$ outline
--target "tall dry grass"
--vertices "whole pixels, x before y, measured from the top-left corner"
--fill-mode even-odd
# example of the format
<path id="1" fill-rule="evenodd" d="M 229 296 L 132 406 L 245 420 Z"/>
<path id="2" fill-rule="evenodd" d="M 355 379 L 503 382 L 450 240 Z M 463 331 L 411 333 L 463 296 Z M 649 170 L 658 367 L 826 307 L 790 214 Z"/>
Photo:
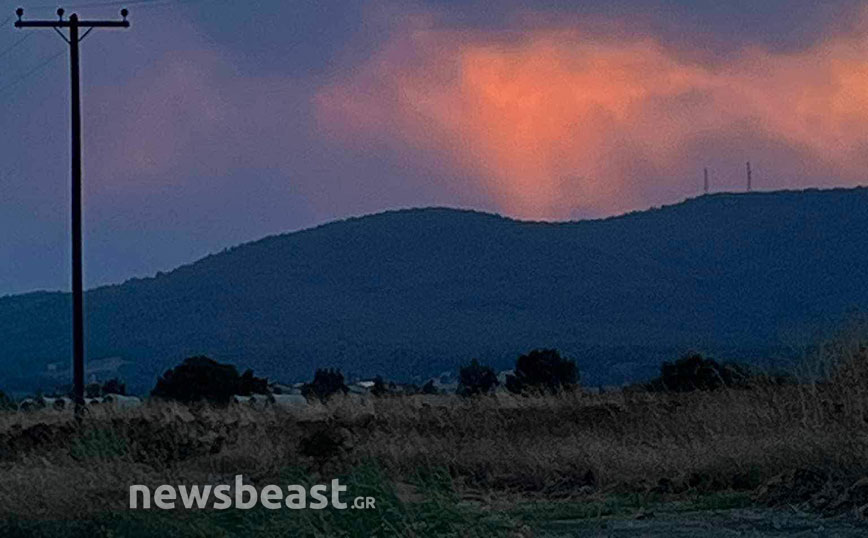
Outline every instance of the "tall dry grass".
<path id="1" fill-rule="evenodd" d="M 79 428 L 69 413 L 49 411 L 0 415 L 0 511 L 4 517 L 78 517 L 126 507 L 129 484 L 226 484 L 238 473 L 254 483 L 287 483 L 287 473 L 302 472 L 313 478 L 328 479 L 364 465 L 374 465 L 398 485 L 433 470 L 447 472 L 458 491 L 469 499 L 499 493 L 562 499 L 602 491 L 658 492 L 749 490 L 782 471 L 805 468 L 831 473 L 858 475 L 868 472 L 868 353 L 860 340 L 840 341 L 818 348 L 824 374 L 794 385 L 758 384 L 749 388 L 678 394 L 624 392 L 595 395 L 578 392 L 532 399 L 510 395 L 464 399 L 453 396 L 418 396 L 375 399 L 341 398 L 305 409 L 192 408 L 156 401 L 134 410 L 94 409 Z"/>

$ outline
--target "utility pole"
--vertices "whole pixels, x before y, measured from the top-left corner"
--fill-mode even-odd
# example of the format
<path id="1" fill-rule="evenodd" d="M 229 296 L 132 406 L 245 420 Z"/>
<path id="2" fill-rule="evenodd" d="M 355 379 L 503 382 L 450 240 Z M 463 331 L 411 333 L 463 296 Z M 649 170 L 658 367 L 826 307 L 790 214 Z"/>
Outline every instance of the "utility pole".
<path id="1" fill-rule="evenodd" d="M 747 179 L 747 192 L 750 192 L 752 189 L 752 174 L 751 165 L 749 161 L 746 163 Z"/>
<path id="2" fill-rule="evenodd" d="M 52 28 L 69 44 L 71 85 L 70 101 L 71 105 L 71 215 L 73 323 L 73 379 L 76 416 L 80 419 L 84 408 L 84 324 L 83 297 L 82 242 L 82 194 L 81 171 L 81 125 L 79 69 L 79 44 L 90 32 L 94 28 L 128 28 L 130 24 L 126 19 L 129 11 L 125 8 L 120 11 L 123 21 L 79 21 L 77 14 L 70 15 L 68 20 L 63 19 L 64 11 L 61 7 L 57 10 L 58 20 L 22 21 L 24 10 L 19 8 L 15 11 L 18 19 L 15 23 L 15 28 Z M 64 35 L 60 28 L 68 28 L 68 35 Z M 83 28 L 87 29 L 81 36 L 78 31 Z"/>
<path id="3" fill-rule="evenodd" d="M 708 167 L 704 168 L 704 194 L 708 195 L 709 191 L 709 182 Z"/>

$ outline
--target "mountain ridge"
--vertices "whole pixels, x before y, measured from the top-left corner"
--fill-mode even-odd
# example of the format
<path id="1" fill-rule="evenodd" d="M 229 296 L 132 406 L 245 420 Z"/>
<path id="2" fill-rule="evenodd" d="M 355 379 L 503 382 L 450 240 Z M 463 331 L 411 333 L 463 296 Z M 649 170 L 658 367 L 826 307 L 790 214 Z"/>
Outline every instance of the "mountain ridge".
<path id="1" fill-rule="evenodd" d="M 711 194 L 644 211 L 599 219 L 560 222 L 524 221 L 474 210 L 435 207 L 392 210 L 325 223 L 319 226 L 244 243 L 154 276 L 87 290 L 88 356 L 95 359 L 117 356 L 135 365 L 120 373 L 145 388 L 160 371 L 190 354 L 205 353 L 280 379 L 307 379 L 317 366 L 335 366 L 361 375 L 424 376 L 450 369 L 474 355 L 503 368 L 530 347 L 555 346 L 574 356 L 591 382 L 620 382 L 649 375 L 663 359 L 693 347 L 737 359 L 779 352 L 779 331 L 838 319 L 851 307 L 864 308 L 868 300 L 860 269 L 868 260 L 868 189 L 844 189 Z M 7 351 L 0 355 L 0 374 L 14 385 L 36 386 L 47 365 L 69 361 L 69 293 L 41 291 L 0 297 L 0 334 Z"/>

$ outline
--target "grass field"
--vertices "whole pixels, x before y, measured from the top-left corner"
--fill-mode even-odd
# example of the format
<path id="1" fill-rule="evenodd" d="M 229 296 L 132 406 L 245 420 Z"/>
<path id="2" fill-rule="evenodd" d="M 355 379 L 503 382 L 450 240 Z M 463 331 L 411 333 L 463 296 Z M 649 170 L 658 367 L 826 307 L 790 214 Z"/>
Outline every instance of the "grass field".
<path id="1" fill-rule="evenodd" d="M 648 513 L 668 514 L 749 509 L 767 505 L 828 515 L 868 515 L 868 475 L 868 382 L 864 348 L 837 347 L 837 365 L 826 382 L 674 394 L 627 392 L 592 395 L 580 392 L 537 398 L 503 395 L 465 399 L 447 395 L 374 398 L 345 397 L 300 409 L 186 407 L 160 401 L 132 410 L 93 409 L 80 427 L 70 414 L 48 410 L 0 415 L 0 530 L 4 536 L 529 536 L 558 535 L 553 523 L 643 518 Z M 237 473 L 253 484 L 319 483 L 341 476 L 351 497 L 366 495 L 378 499 L 375 511 L 209 510 L 129 511 L 130 484 L 228 484 Z"/>

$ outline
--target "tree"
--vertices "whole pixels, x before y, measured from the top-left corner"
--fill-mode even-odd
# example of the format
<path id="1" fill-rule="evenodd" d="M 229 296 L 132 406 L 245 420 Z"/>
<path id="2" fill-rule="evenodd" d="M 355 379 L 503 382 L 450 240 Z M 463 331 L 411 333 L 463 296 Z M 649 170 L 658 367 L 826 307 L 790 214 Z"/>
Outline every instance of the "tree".
<path id="1" fill-rule="evenodd" d="M 112 378 L 101 385 L 97 382 L 88 384 L 85 388 L 85 396 L 88 398 L 96 398 L 110 394 L 115 394 L 126 395 L 126 385 L 117 378 Z"/>
<path id="2" fill-rule="evenodd" d="M 676 392 L 688 392 L 698 390 L 712 390 L 726 386 L 731 386 L 744 382 L 749 376 L 748 372 L 743 368 L 737 365 L 722 365 L 713 359 L 705 358 L 699 353 L 690 353 L 673 362 L 666 361 L 661 366 L 661 375 L 654 388 Z"/>
<path id="3" fill-rule="evenodd" d="M 423 394 L 429 395 L 434 394 L 439 394 L 438 390 L 434 384 L 433 380 L 428 380 L 423 386 L 420 391 L 422 395 Z"/>
<path id="4" fill-rule="evenodd" d="M 525 355 L 521 355 L 517 360 L 514 375 L 507 376 L 506 383 L 507 389 L 516 394 L 537 393 L 549 393 L 553 394 L 566 390 L 572 390 L 579 383 L 579 371 L 574 361 L 561 357 L 559 351 L 552 349 L 536 349 Z"/>
<path id="5" fill-rule="evenodd" d="M 341 393 L 346 394 L 349 390 L 344 381 L 344 377 L 340 370 L 334 369 L 317 369 L 312 382 L 304 385 L 302 388 L 302 393 L 308 400 L 316 398 L 323 402 L 327 401 L 333 394 Z"/>
<path id="6" fill-rule="evenodd" d="M 85 390 L 85 398 L 96 398 L 101 396 L 101 385 L 95 382 L 94 383 L 90 383 L 86 385 Z"/>
<path id="7" fill-rule="evenodd" d="M 240 376 L 239 386 L 237 394 L 243 395 L 258 394 L 263 394 L 268 392 L 268 383 L 267 379 L 254 377 L 252 369 L 248 369 Z"/>
<path id="8" fill-rule="evenodd" d="M 387 388 L 383 379 L 381 376 L 376 376 L 373 381 L 373 385 L 370 390 L 371 394 L 376 397 L 380 397 L 385 396 L 388 392 L 388 388 Z"/>
<path id="9" fill-rule="evenodd" d="M 16 408 L 15 403 L 4 391 L 0 391 L 0 410 L 11 410 Z"/>
<path id="10" fill-rule="evenodd" d="M 226 406 L 234 394 L 249 394 L 252 387 L 267 386 L 267 380 L 254 377 L 251 371 L 246 372 L 243 380 L 233 365 L 220 363 L 204 356 L 197 356 L 186 359 L 181 365 L 167 371 L 161 376 L 152 392 L 153 397 L 175 400 L 186 403 L 203 401 Z"/>
<path id="11" fill-rule="evenodd" d="M 113 378 L 106 381 L 101 388 L 102 395 L 111 394 L 115 394 L 126 395 L 126 385 L 121 381 L 117 378 Z"/>
<path id="12" fill-rule="evenodd" d="M 698 353 L 689 353 L 673 362 L 667 361 L 661 364 L 661 375 L 648 383 L 637 385 L 639 389 L 655 392 L 671 391 L 676 392 L 706 391 L 725 387 L 746 388 L 759 385 L 782 385 L 796 382 L 792 376 L 785 373 L 763 372 L 743 363 L 731 362 L 719 363 L 713 359 L 704 357 Z"/>
<path id="13" fill-rule="evenodd" d="M 474 358 L 469 365 L 460 368 L 459 373 L 459 385 L 456 392 L 457 394 L 465 397 L 478 395 L 489 394 L 499 385 L 496 374 L 492 368 L 487 366 L 482 365 Z"/>

